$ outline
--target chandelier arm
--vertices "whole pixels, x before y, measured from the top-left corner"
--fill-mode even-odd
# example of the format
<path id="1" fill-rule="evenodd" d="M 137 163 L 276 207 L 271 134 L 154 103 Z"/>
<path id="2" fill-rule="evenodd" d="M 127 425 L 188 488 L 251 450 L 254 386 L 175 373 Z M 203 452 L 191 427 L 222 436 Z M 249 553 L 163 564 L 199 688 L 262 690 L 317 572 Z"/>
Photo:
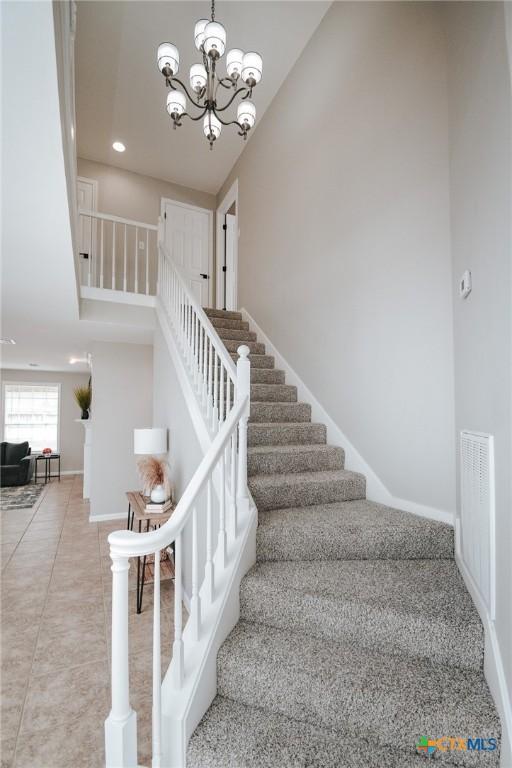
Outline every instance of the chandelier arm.
<path id="1" fill-rule="evenodd" d="M 188 98 L 193 105 L 199 109 L 203 109 L 203 105 L 196 102 L 192 98 L 189 93 L 185 85 L 177 78 L 173 76 L 170 79 L 171 85 L 173 82 L 177 82 L 185 92 Z"/>
<path id="2" fill-rule="evenodd" d="M 203 118 L 209 108 L 205 107 L 201 114 L 199 116 L 195 117 L 191 116 L 188 112 L 183 112 L 180 116 L 180 121 L 182 117 L 187 117 L 193 121 L 197 121 Z"/>
<path id="3" fill-rule="evenodd" d="M 227 126 L 232 125 L 236 125 L 243 132 L 245 132 L 243 127 L 239 122 L 235 120 L 229 121 L 227 122 L 222 120 L 217 113 L 217 109 L 213 109 L 212 111 L 222 125 Z"/>
<path id="4" fill-rule="evenodd" d="M 233 79 L 228 76 L 220 79 L 217 79 L 217 83 L 215 91 L 215 97 L 216 99 L 217 92 L 219 87 L 221 86 L 226 89 L 228 89 L 228 90 L 232 88 L 234 83 Z M 225 83 L 229 83 L 229 85 L 227 84 Z"/>
<path id="5" fill-rule="evenodd" d="M 243 92 L 246 92 L 246 95 L 241 98 L 245 99 L 250 95 L 251 89 L 245 86 L 236 90 L 233 94 L 231 98 L 224 107 L 216 107 L 216 111 L 225 111 L 232 103 L 236 97 L 238 95 Z"/>

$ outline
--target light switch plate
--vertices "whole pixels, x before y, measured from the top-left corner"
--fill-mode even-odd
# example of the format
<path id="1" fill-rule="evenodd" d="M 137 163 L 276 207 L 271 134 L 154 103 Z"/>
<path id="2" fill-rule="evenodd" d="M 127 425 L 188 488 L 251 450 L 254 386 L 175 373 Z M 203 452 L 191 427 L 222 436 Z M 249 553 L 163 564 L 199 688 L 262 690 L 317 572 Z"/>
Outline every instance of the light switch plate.
<path id="1" fill-rule="evenodd" d="M 467 269 L 463 274 L 459 284 L 459 294 L 462 299 L 465 299 L 470 294 L 472 289 L 472 285 L 471 272 Z"/>

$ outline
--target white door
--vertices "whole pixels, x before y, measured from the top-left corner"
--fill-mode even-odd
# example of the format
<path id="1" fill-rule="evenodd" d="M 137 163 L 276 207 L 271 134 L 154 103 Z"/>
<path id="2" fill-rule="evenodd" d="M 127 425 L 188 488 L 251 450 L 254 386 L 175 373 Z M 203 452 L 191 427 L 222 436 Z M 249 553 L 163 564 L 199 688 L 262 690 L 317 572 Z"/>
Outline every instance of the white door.
<path id="1" fill-rule="evenodd" d="M 224 284 L 225 298 L 225 308 L 228 310 L 237 310 L 236 267 L 236 216 L 231 214 L 226 214 L 225 219 L 226 228 L 225 233 L 225 268 L 224 272 L 225 280 Z"/>
<path id="2" fill-rule="evenodd" d="M 95 227 L 95 223 L 90 217 L 78 216 L 78 237 L 80 268 L 80 281 L 83 286 L 90 285 L 94 285 L 93 268 L 93 250 Z M 79 209 L 96 211 L 96 181 L 79 177 L 77 181 L 77 203 Z"/>
<path id="3" fill-rule="evenodd" d="M 212 216 L 211 211 L 166 200 L 162 200 L 162 205 L 164 220 L 164 241 L 171 257 L 181 268 L 187 283 L 202 306 L 206 307 L 211 306 L 211 277 L 212 239 L 211 226 Z"/>

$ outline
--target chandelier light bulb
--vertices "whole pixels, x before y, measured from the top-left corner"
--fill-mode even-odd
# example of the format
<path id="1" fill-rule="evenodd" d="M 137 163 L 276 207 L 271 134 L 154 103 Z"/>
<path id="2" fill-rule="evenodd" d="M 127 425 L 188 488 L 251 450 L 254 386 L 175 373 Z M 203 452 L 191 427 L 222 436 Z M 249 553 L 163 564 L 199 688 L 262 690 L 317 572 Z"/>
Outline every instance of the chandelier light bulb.
<path id="1" fill-rule="evenodd" d="M 185 110 L 186 106 L 186 99 L 185 95 L 181 92 L 176 90 L 170 90 L 167 96 L 167 111 L 172 118 L 175 119 L 179 118 Z"/>
<path id="2" fill-rule="evenodd" d="M 222 125 L 218 119 L 213 113 L 210 112 L 205 115 L 203 123 L 205 136 L 209 140 L 211 144 L 219 137 L 222 129 Z"/>
<path id="3" fill-rule="evenodd" d="M 204 42 L 205 37 L 204 30 L 208 23 L 208 19 L 201 19 L 196 22 L 194 32 L 194 40 L 197 50 L 200 50 Z"/>
<path id="4" fill-rule="evenodd" d="M 239 78 L 242 70 L 243 60 L 244 55 L 242 50 L 238 49 L 232 49 L 228 51 L 226 58 L 226 68 L 228 76 L 235 80 Z"/>
<path id="5" fill-rule="evenodd" d="M 262 58 L 257 52 L 249 52 L 244 55 L 241 75 L 244 82 L 251 88 L 261 81 L 262 74 Z"/>
<path id="6" fill-rule="evenodd" d="M 190 83 L 191 87 L 196 93 L 200 93 L 206 86 L 207 82 L 207 73 L 205 67 L 201 64 L 193 64 L 190 69 Z"/>
<path id="7" fill-rule="evenodd" d="M 204 32 L 205 37 L 204 42 L 204 52 L 213 59 L 218 59 L 224 54 L 226 43 L 226 31 L 222 24 L 215 21 L 207 22 Z"/>
<path id="8" fill-rule="evenodd" d="M 161 73 L 166 77 L 176 75 L 179 70 L 179 52 L 177 47 L 171 43 L 167 42 L 159 44 L 157 55 L 158 67 Z"/>
<path id="9" fill-rule="evenodd" d="M 254 125 L 256 118 L 256 108 L 253 102 L 249 100 L 244 100 L 238 105 L 237 112 L 237 122 L 239 123 L 247 130 L 251 129 Z"/>

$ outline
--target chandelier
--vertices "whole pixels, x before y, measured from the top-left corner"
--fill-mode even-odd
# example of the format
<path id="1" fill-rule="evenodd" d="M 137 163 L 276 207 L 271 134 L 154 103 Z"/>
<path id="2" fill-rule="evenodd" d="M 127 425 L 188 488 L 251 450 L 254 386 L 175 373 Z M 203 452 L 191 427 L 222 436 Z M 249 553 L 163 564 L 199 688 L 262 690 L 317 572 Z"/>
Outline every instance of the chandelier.
<path id="1" fill-rule="evenodd" d="M 223 25 L 215 20 L 215 0 L 211 1 L 211 20 L 201 19 L 195 24 L 194 37 L 196 48 L 202 56 L 202 63 L 193 64 L 190 69 L 189 82 L 195 98 L 193 98 L 182 81 L 176 77 L 179 70 L 179 52 L 176 46 L 168 42 L 160 43 L 157 55 L 158 67 L 165 79 L 166 86 L 170 89 L 167 96 L 167 111 L 173 121 L 173 129 L 181 126 L 183 116 L 195 121 L 203 120 L 203 130 L 211 149 L 221 133 L 222 126 L 234 125 L 239 129 L 238 133 L 246 141 L 248 132 L 254 125 L 256 117 L 256 108 L 251 99 L 253 89 L 262 78 L 262 58 L 257 52 L 244 52 L 239 49 L 231 49 L 226 54 L 226 76 L 218 76 L 217 65 L 224 54 L 226 46 L 226 31 Z M 224 120 L 222 116 L 233 103 L 239 97 L 236 120 Z M 218 93 L 220 88 L 233 91 L 224 106 L 219 106 Z M 187 113 L 187 97 L 191 104 L 201 112 L 196 115 Z M 239 88 L 240 78 L 243 83 Z"/>

